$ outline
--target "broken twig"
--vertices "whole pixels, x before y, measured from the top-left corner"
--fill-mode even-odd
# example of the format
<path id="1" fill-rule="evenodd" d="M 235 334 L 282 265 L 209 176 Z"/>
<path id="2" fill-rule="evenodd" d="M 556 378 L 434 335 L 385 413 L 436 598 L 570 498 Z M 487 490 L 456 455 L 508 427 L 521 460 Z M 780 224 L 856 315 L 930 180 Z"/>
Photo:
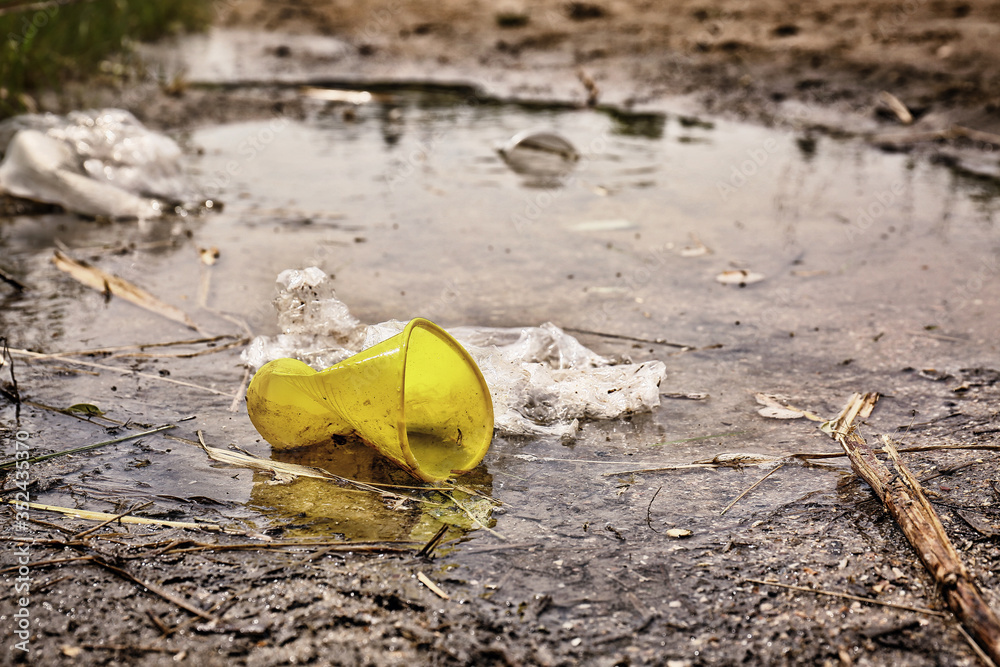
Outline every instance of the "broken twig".
<path id="1" fill-rule="evenodd" d="M 895 473 L 877 458 L 871 448 L 859 433 L 854 422 L 870 415 L 879 397 L 876 393 L 855 394 L 850 399 L 838 417 L 829 422 L 832 437 L 839 442 L 848 456 L 855 473 L 868 483 L 900 527 L 928 571 L 937 583 L 946 602 L 958 620 L 983 651 L 995 663 L 1000 663 L 1000 621 L 984 600 L 971 574 L 948 537 L 935 511 L 926 497 L 919 482 L 904 465 L 891 441 L 885 440 L 885 449 L 895 468 Z"/>

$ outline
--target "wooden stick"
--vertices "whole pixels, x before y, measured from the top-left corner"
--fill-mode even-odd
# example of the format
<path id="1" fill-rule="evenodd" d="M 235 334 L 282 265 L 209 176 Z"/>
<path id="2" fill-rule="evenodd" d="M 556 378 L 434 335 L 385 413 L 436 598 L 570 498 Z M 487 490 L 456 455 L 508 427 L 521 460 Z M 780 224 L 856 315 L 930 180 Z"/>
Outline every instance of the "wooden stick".
<path id="1" fill-rule="evenodd" d="M 874 393 L 853 395 L 838 417 L 830 422 L 833 438 L 839 442 L 849 457 L 853 470 L 869 484 L 899 526 L 938 585 L 946 602 L 960 623 L 983 651 L 995 663 L 1000 665 L 1000 621 L 984 600 L 971 574 L 948 537 L 935 511 L 926 497 L 919 482 L 903 464 L 894 446 L 886 439 L 884 448 L 894 465 L 895 472 L 890 471 L 875 455 L 854 424 L 855 419 L 869 416 L 879 396 Z"/>
<path id="2" fill-rule="evenodd" d="M 450 596 L 446 593 L 429 578 L 426 574 L 421 571 L 417 571 L 417 579 L 432 592 L 436 595 L 445 600 L 449 600 Z"/>

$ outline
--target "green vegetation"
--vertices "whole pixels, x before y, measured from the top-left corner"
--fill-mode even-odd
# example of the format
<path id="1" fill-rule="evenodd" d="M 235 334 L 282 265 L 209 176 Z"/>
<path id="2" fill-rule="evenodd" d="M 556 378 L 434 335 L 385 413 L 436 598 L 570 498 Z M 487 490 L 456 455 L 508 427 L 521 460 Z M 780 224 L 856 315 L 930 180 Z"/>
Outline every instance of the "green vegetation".
<path id="1" fill-rule="evenodd" d="M 64 82 L 84 79 L 100 70 L 102 62 L 114 54 L 128 54 L 134 42 L 154 39 L 179 32 L 204 29 L 211 21 L 214 6 L 210 0 L 53 0 L 39 2 L 35 0 L 0 0 L 0 118 L 19 112 L 31 103 L 28 97 L 35 91 L 58 88 Z"/>

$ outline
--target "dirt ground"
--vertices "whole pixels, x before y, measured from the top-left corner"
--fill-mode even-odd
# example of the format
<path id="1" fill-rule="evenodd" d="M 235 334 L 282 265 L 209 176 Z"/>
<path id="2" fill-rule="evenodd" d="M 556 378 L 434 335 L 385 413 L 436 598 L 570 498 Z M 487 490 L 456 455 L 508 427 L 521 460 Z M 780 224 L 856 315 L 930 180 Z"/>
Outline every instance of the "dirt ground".
<path id="1" fill-rule="evenodd" d="M 790 466 L 797 480 L 838 478 L 834 491 L 809 493 L 778 505 L 746 503 L 737 518 L 720 526 L 716 511 L 686 517 L 673 511 L 679 490 L 722 485 L 733 498 L 767 471 L 755 468 L 628 474 L 539 498 L 549 475 L 585 475 L 590 461 L 628 451 L 628 438 L 654 431 L 683 411 L 668 400 L 660 413 L 587 426 L 579 443 L 533 442 L 532 455 L 580 460 L 554 472 L 519 456 L 525 442 L 499 438 L 488 460 L 494 493 L 510 505 L 495 512 L 538 530 L 512 529 L 507 541 L 450 536 L 450 542 L 425 557 L 411 544 L 265 546 L 264 537 L 117 525 L 80 537 L 94 523 L 33 513 L 32 576 L 35 623 L 30 654 L 11 649 L 17 536 L 13 515 L 4 517 L 3 659 L 31 664 L 601 665 L 977 665 L 982 663 L 945 610 L 935 585 L 878 502 L 843 464 Z M 678 95 L 700 112 L 764 123 L 822 127 L 828 133 L 935 132 L 959 125 L 985 133 L 1000 132 L 1000 7 L 986 0 L 824 3 L 821 7 L 770 2 L 459 2 L 334 2 L 244 0 L 220 3 L 220 25 L 330 35 L 344 40 L 353 50 L 331 67 L 339 78 L 390 79 L 393 75 L 467 82 L 509 97 L 645 106 Z M 986 339 L 968 353 L 948 347 L 955 370 L 939 371 L 837 359 L 842 349 L 812 353 L 799 377 L 766 349 L 754 369 L 806 396 L 843 396 L 872 385 L 891 393 L 872 418 L 868 432 L 905 436 L 905 444 L 995 447 L 1000 429 L 1000 374 L 983 364 L 996 345 Z M 993 608 L 1000 609 L 1000 501 L 995 450 L 918 453 L 908 458 Z M 131 108 L 152 126 L 175 129 L 268 113 L 276 103 L 292 116 L 300 102 L 276 91 L 181 86 L 135 95 Z M 754 451 L 762 444 L 825 451 L 836 447 L 806 422 L 759 421 L 733 439 L 713 441 L 714 449 Z M 113 416 L 159 422 L 179 419 L 190 406 L 135 391 Z M 741 369 L 740 349 L 721 358 L 700 350 L 672 361 L 671 371 L 689 379 Z M 973 151 L 998 168 L 990 135 L 893 144 L 892 150 Z M 59 490 L 63 478 L 98 480 L 108 471 L 56 459 L 33 484 L 33 496 Z M 57 429 L 68 443 L 104 433 L 104 427 L 22 405 L 33 424 Z M 69 370 L 46 376 L 37 366 L 20 372 L 21 390 L 37 400 L 60 395 Z M 178 359 L 159 368 L 160 375 L 219 372 L 238 383 L 234 363 Z M 624 341 L 586 340 L 605 354 L 653 355 Z M 916 119 L 908 130 L 879 95 L 886 90 L 904 103 Z M 171 445 L 157 441 L 128 464 L 135 475 Z M 264 531 L 270 540 L 294 542 L 293 515 Z M 232 509 L 192 501 L 167 519 Z M 758 583 L 765 579 L 856 596 L 825 596 Z M 4 399 L 6 452 L 17 435 L 9 402 Z M 292 40 L 272 57 L 292 61 L 299 55 Z M 438 596 L 416 577 L 427 574 L 449 598 Z M 3 497 L 14 498 L 16 478 L 7 474 Z M 826 400 L 823 417 L 832 417 L 842 405 Z M 692 537 L 666 535 L 671 529 L 693 529 Z M 17 341 L 18 324 L 0 319 Z M 919 607 L 919 611 L 863 601 Z M 216 423 L 232 418 L 220 408 Z"/>
<path id="2" fill-rule="evenodd" d="M 579 71 L 592 79 L 603 102 L 640 102 L 666 95 L 695 95 L 708 111 L 761 118 L 780 114 L 782 101 L 792 100 L 858 114 L 893 118 L 877 97 L 882 90 L 893 94 L 909 107 L 918 123 L 937 128 L 953 122 L 986 131 L 1000 130 L 1000 7 L 986 0 L 816 3 L 809 5 L 769 2 L 684 0 L 665 4 L 651 1 L 566 2 L 555 0 L 528 3 L 511 0 L 499 3 L 453 0 L 437 3 L 391 0 L 384 2 L 304 2 L 270 3 L 246 0 L 222 11 L 222 24 L 332 34 L 356 47 L 362 59 L 391 63 L 409 62 L 429 72 L 448 65 L 469 70 L 486 67 L 524 74 L 529 95 L 532 72 L 544 72 L 548 80 L 575 87 L 575 99 L 585 100 L 589 93 L 575 79 Z M 359 72 L 373 66 L 362 62 L 357 65 Z"/>

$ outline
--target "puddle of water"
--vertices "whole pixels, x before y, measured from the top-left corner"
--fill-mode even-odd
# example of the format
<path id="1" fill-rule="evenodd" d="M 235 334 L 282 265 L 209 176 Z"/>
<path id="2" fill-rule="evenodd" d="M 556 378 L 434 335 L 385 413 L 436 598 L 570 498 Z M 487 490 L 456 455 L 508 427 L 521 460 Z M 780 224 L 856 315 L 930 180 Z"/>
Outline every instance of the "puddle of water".
<path id="1" fill-rule="evenodd" d="M 207 334 L 233 331 L 220 312 L 246 320 L 257 333 L 273 333 L 273 278 L 284 268 L 317 265 L 335 277 L 339 295 L 364 322 L 424 316 L 443 325 L 523 326 L 550 320 L 563 326 L 715 348 L 678 355 L 675 348 L 584 335 L 584 341 L 604 353 L 665 359 L 670 373 L 665 391 L 707 391 L 707 402 L 666 400 L 658 412 L 621 421 L 587 424 L 577 441 L 497 439 L 474 487 L 510 505 L 494 513 L 496 531 L 514 540 L 553 536 L 592 540 L 588 525 L 626 530 L 644 528 L 655 491 L 659 522 L 698 528 L 709 537 L 763 510 L 836 484 L 837 472 L 795 466 L 776 475 L 723 521 L 717 513 L 765 471 L 699 470 L 674 475 L 602 473 L 687 463 L 725 451 L 781 452 L 831 448 L 812 425 L 759 419 L 750 391 L 784 391 L 804 398 L 806 407 L 833 415 L 856 384 L 860 366 L 870 379 L 908 366 L 987 363 L 996 355 L 998 276 L 997 189 L 991 182 L 965 179 L 905 155 L 877 152 L 857 141 L 797 136 L 763 128 L 663 114 L 466 104 L 459 98 L 395 90 L 389 102 L 359 106 L 349 122 L 338 107 L 316 103 L 308 120 L 272 119 L 199 129 L 185 138 L 198 179 L 227 204 L 221 214 L 140 224 L 102 224 L 60 215 L 3 220 L 0 227 L 3 263 L 33 287 L 23 298 L 5 292 L 0 320 L 13 346 L 60 350 L 187 338 L 192 333 L 72 285 L 48 265 L 53 240 L 194 313 Z M 274 485 L 264 474 L 213 467 L 196 447 L 157 442 L 144 459 L 126 445 L 57 469 L 65 484 L 42 496 L 43 501 L 88 504 L 87 494 L 72 495 L 74 485 L 148 495 L 170 510 L 221 514 L 257 527 L 288 524 L 296 534 L 339 534 L 355 539 L 425 539 L 444 521 L 468 530 L 472 523 L 452 508 L 421 504 L 403 511 L 376 497 L 313 479 Z M 266 457 L 269 451 L 242 413 L 228 413 L 229 399 L 105 373 L 94 376 L 37 365 L 25 370 L 22 386 L 49 403 L 95 402 L 118 417 L 158 422 L 199 415 L 180 435 L 204 428 L 211 444 L 236 443 Z M 580 150 L 580 161 L 562 180 L 540 184 L 508 169 L 494 147 L 525 128 L 554 129 Z M 231 392 L 240 384 L 241 371 L 234 353 L 142 362 L 142 369 Z M 195 249 L 217 245 L 222 258 L 212 269 L 207 310 L 195 305 L 206 272 Z M 715 275 L 735 267 L 761 272 L 766 280 L 742 289 L 717 284 Z M 63 420 L 30 412 L 45 447 L 61 447 Z M 199 495 L 231 504 L 209 510 L 169 500 Z M 311 452 L 298 461 L 325 467 L 345 465 Z M 947 337 L 963 340 L 961 348 L 946 348 Z"/>

